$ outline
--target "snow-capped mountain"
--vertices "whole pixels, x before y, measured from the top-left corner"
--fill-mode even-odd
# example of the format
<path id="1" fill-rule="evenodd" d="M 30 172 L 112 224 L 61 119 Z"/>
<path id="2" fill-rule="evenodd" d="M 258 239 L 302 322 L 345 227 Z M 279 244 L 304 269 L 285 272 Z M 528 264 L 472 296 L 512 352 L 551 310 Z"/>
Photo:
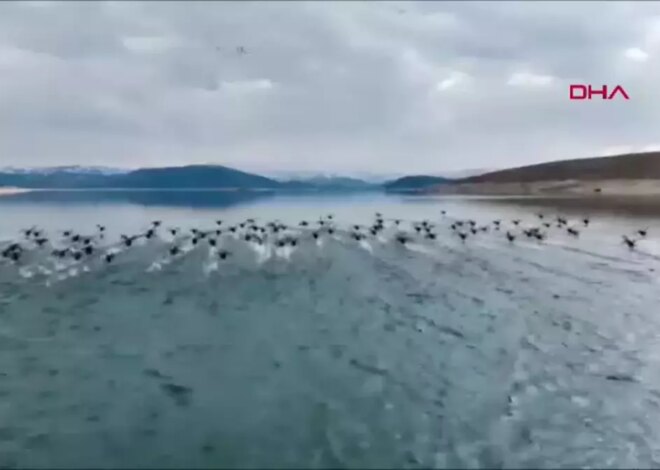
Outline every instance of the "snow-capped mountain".
<path id="1" fill-rule="evenodd" d="M 259 172 L 263 175 L 280 181 L 301 180 L 327 180 L 348 178 L 350 179 L 361 180 L 367 183 L 380 183 L 403 176 L 401 174 L 390 173 L 386 174 L 363 172 L 352 172 L 342 173 L 330 172 L 308 171 L 280 171 L 275 170 Z"/>
<path id="2" fill-rule="evenodd" d="M 126 173 L 131 170 L 100 166 L 57 166 L 53 167 L 39 167 L 29 168 L 7 167 L 0 167 L 0 172 L 10 174 L 40 174 L 44 175 L 56 173 L 69 173 L 84 174 L 109 175 Z"/>

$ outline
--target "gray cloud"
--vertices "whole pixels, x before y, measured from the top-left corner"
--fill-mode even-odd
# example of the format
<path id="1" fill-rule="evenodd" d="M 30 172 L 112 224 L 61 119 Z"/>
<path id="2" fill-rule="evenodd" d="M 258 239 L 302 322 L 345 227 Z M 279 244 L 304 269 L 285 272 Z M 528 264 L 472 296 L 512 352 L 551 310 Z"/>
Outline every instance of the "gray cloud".
<path id="1" fill-rule="evenodd" d="M 660 5 L 656 3 L 578 2 L 400 2 L 366 3 L 352 2 L 165 2 L 26 2 L 0 4 L 0 167 L 72 164 L 133 167 L 137 166 L 212 162 L 254 170 L 294 170 L 416 172 L 502 167 L 623 150 L 639 150 L 660 144 L 653 125 L 660 117 L 660 91 L 657 86 L 660 69 Z M 575 81 L 625 86 L 631 101 L 569 102 L 567 85 Z M 238 45 L 246 47 L 247 55 L 237 54 Z"/>

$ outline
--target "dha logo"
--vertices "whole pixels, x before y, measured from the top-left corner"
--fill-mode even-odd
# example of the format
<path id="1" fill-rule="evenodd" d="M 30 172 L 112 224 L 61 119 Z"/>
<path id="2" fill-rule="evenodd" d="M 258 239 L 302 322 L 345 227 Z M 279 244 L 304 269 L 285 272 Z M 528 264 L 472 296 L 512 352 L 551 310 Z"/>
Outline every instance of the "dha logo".
<path id="1" fill-rule="evenodd" d="M 608 93 L 608 87 L 604 84 L 601 89 L 592 88 L 592 85 L 572 84 L 569 87 L 570 96 L 569 94 L 570 100 L 591 100 L 593 95 L 600 96 L 602 100 L 611 100 L 618 96 L 622 96 L 626 100 L 630 99 L 627 93 L 622 86 L 618 85 L 612 89 L 611 93 Z"/>

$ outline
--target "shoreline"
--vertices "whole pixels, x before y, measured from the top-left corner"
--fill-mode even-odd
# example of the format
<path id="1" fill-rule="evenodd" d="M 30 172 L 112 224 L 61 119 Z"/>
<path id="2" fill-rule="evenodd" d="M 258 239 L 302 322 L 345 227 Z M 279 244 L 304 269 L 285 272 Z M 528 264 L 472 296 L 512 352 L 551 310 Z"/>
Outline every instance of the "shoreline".
<path id="1" fill-rule="evenodd" d="M 450 183 L 434 187 L 425 192 L 426 194 L 443 195 L 451 195 L 507 197 L 525 196 L 530 197 L 561 197 L 596 198 L 619 197 L 638 197 L 643 198 L 660 197 L 660 180 L 656 179 L 640 180 L 611 179 L 587 181 L 575 180 L 551 180 L 545 181 L 523 182 L 492 183 L 488 182 L 470 183 Z"/>
<path id="2" fill-rule="evenodd" d="M 0 196 L 11 195 L 23 193 L 32 191 L 32 189 L 21 188 L 11 187 L 0 187 Z"/>

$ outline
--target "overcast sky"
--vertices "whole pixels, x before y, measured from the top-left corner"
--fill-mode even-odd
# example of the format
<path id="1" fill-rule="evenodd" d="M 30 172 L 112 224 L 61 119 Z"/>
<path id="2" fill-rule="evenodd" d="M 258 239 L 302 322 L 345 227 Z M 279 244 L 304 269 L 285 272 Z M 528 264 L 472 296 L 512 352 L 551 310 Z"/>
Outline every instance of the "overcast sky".
<path id="1" fill-rule="evenodd" d="M 358 171 L 416 173 L 514 166 L 543 161 L 660 147 L 660 3 L 570 2 L 358 3 L 242 2 L 168 2 L 29 2 L 0 4 L 0 166 L 100 165 L 122 167 L 217 163 L 254 171 L 289 170 L 352 172 Z M 630 101 L 569 101 L 568 83 L 621 84 L 629 94 Z"/>

